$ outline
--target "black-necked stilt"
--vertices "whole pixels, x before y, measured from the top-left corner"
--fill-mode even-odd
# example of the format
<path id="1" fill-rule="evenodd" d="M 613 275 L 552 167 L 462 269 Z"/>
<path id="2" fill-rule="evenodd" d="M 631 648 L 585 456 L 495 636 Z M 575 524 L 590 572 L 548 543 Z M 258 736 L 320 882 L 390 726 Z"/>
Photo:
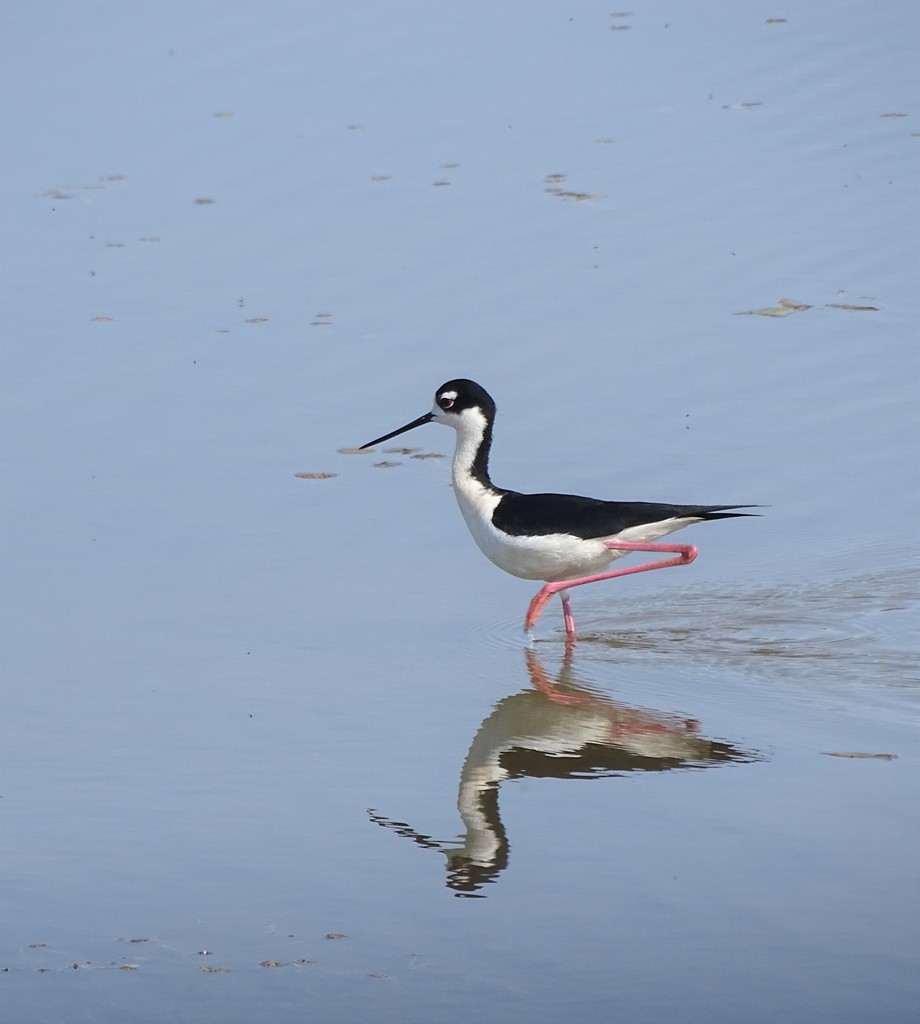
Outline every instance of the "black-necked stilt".
<path id="1" fill-rule="evenodd" d="M 573 587 L 610 578 L 687 563 L 694 560 L 698 550 L 692 545 L 655 544 L 651 542 L 691 523 L 750 515 L 736 510 L 754 505 L 674 505 L 661 503 L 608 501 L 568 494 L 525 494 L 497 487 L 490 480 L 488 465 L 496 408 L 493 398 L 479 385 L 467 379 L 455 379 L 437 389 L 432 410 L 400 428 L 361 446 L 366 449 L 431 421 L 451 426 L 457 433 L 452 470 L 453 487 L 462 514 L 477 545 L 492 562 L 513 576 L 546 582 L 529 606 L 524 627 L 530 631 L 553 593 L 561 594 L 566 632 L 571 637 L 576 634 L 568 592 Z M 676 557 L 608 572 L 601 571 L 614 560 L 634 551 L 673 553 Z"/>

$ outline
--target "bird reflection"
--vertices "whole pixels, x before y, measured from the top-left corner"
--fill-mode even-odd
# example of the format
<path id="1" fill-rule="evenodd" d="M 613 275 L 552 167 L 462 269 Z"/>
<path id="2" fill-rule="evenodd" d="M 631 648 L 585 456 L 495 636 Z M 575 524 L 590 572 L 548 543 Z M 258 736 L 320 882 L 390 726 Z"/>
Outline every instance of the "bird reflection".
<path id="1" fill-rule="evenodd" d="M 662 712 L 633 707 L 588 689 L 574 679 L 572 669 L 573 644 L 567 644 L 562 668 L 555 682 L 551 682 L 533 647 L 526 650 L 527 669 L 532 687 L 502 699 L 475 734 L 461 772 L 457 806 L 466 831 L 459 840 L 440 841 L 415 830 L 410 824 L 389 819 L 371 808 L 369 819 L 427 849 L 441 850 L 446 856 L 447 884 L 458 896 L 482 897 L 481 888 L 496 881 L 509 862 L 509 843 L 499 810 L 499 789 L 501 782 L 522 778 L 585 778 L 634 772 L 708 767 L 728 762 L 751 762 L 759 756 L 725 742 L 703 738 L 698 721 Z"/>

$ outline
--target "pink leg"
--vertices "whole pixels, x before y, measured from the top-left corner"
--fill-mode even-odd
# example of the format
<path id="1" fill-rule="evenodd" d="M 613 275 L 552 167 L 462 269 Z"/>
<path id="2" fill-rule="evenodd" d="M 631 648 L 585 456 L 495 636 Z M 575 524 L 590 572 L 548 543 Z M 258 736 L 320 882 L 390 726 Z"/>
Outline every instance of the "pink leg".
<path id="1" fill-rule="evenodd" d="M 564 618 L 567 636 L 571 638 L 575 637 L 575 626 L 572 612 L 570 599 L 566 590 L 561 590 L 560 595 L 562 601 Z"/>
<path id="2" fill-rule="evenodd" d="M 615 541 L 610 541 L 605 543 L 610 550 L 665 552 L 676 553 L 678 557 L 571 580 L 547 583 L 537 594 L 530 603 L 525 621 L 525 630 L 530 630 L 538 619 L 544 607 L 552 595 L 558 592 L 565 592 L 573 587 L 608 579 L 692 562 L 697 557 L 697 548 L 691 545 L 645 544 Z M 574 624 L 568 595 L 563 593 L 563 608 L 568 636 L 574 636 Z"/>

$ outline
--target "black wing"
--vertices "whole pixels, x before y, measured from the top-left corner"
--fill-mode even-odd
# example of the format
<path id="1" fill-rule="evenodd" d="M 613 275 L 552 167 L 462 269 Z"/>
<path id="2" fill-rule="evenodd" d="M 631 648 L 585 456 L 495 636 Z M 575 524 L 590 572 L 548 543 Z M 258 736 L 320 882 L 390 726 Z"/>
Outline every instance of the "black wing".
<path id="1" fill-rule="evenodd" d="M 506 492 L 494 511 L 492 521 L 496 528 L 512 536 L 541 536 L 555 534 L 569 534 L 585 540 L 614 535 L 628 528 L 675 518 L 711 520 L 757 515 L 733 510 L 758 506 L 746 505 L 676 505 L 660 503 L 607 501 L 574 495 L 560 494 L 526 494 Z"/>

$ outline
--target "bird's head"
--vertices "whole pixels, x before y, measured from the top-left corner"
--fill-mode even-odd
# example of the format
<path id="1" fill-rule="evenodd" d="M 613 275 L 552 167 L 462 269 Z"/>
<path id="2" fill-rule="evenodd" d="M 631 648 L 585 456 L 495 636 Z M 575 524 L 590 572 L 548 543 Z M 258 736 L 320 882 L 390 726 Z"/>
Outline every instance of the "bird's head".
<path id="1" fill-rule="evenodd" d="M 495 403 L 489 394 L 478 384 L 468 379 L 455 379 L 445 383 L 436 390 L 432 410 L 396 430 L 365 444 L 360 448 L 369 448 L 429 422 L 436 422 L 449 426 L 462 433 L 471 432 L 482 433 L 486 426 L 492 422 L 495 414 Z"/>

